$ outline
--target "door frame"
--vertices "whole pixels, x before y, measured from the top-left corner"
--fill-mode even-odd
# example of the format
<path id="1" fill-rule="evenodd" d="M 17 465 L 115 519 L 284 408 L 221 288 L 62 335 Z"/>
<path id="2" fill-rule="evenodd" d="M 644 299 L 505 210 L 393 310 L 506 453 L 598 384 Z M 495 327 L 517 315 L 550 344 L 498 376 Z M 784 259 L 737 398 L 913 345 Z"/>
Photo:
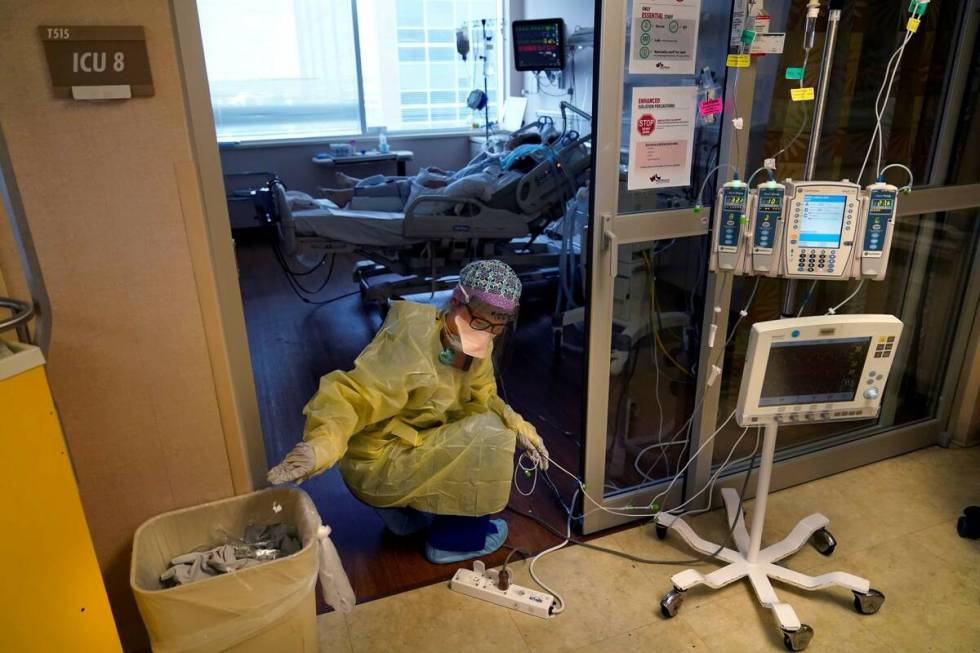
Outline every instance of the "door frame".
<path id="1" fill-rule="evenodd" d="M 244 494 L 266 485 L 265 475 L 268 467 L 255 387 L 233 240 L 229 228 L 230 224 L 206 70 L 200 23 L 195 0 L 170 0 L 170 6 L 175 38 L 177 65 L 184 92 L 186 117 L 189 125 L 194 165 L 177 170 L 182 210 L 202 214 L 197 223 L 205 227 L 188 233 L 195 276 L 200 293 L 211 300 L 200 303 L 214 374 L 218 404 L 234 491 L 238 494 Z"/>

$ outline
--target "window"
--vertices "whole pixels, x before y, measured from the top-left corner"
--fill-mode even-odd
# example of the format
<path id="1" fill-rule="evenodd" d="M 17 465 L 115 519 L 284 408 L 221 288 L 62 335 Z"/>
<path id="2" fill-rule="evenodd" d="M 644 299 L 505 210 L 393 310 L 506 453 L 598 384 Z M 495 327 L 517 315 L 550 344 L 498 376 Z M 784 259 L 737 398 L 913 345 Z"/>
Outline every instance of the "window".
<path id="1" fill-rule="evenodd" d="M 219 140 L 235 140 L 349 134 L 360 132 L 360 113 L 357 83 L 355 44 L 351 28 L 353 17 L 350 1 L 344 0 L 282 0 L 274 3 L 267 0 L 199 0 L 198 5 L 214 115 Z"/>
<path id="2" fill-rule="evenodd" d="M 491 120 L 496 119 L 501 80 L 502 49 L 499 42 L 502 6 L 501 0 L 279 0 L 197 0 L 218 141 L 358 135 L 386 128 L 391 132 L 466 129 L 483 120 L 465 105 L 470 91 L 483 87 L 483 63 L 471 54 L 464 63 L 456 51 L 456 29 L 466 27 L 474 49 L 482 43 L 482 20 L 487 19 L 487 31 L 494 41 L 487 70 Z"/>

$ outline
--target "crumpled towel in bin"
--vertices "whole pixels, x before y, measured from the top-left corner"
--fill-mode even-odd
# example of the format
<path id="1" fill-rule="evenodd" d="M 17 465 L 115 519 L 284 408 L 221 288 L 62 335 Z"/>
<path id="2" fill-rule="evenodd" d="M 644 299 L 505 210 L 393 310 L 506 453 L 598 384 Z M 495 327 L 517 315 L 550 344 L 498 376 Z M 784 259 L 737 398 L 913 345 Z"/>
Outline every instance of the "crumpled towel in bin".
<path id="1" fill-rule="evenodd" d="M 171 566 L 160 576 L 161 584 L 165 587 L 188 584 L 220 574 L 226 573 L 261 563 L 258 559 L 237 557 L 234 547 L 230 545 L 222 545 L 203 552 L 191 552 L 176 557 L 171 560 Z"/>
<path id="2" fill-rule="evenodd" d="M 296 529 L 284 523 L 271 524 L 273 525 L 250 524 L 245 528 L 244 538 L 230 537 L 237 543 L 220 545 L 204 551 L 193 551 L 174 557 L 171 561 L 171 566 L 160 577 L 161 584 L 165 587 L 188 584 L 218 575 L 228 573 L 293 554 L 301 550 L 302 545 L 296 536 Z"/>

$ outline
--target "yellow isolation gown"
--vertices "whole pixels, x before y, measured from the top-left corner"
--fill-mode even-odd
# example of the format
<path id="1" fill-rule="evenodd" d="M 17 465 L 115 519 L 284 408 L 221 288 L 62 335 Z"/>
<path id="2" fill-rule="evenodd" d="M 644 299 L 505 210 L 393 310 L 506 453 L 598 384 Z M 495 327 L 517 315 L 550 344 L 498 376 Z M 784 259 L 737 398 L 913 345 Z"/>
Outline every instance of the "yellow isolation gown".
<path id="1" fill-rule="evenodd" d="M 503 511 L 509 498 L 517 430 L 534 430 L 498 396 L 491 359 L 474 359 L 469 371 L 439 362 L 443 317 L 434 306 L 399 301 L 393 305 L 379 332 L 356 360 L 354 371 L 334 371 L 321 378 L 319 389 L 305 407 L 306 423 L 303 439 L 315 448 L 317 472 L 339 463 L 341 474 L 352 492 L 365 503 L 379 508 L 408 507 L 436 514 L 478 516 Z"/>

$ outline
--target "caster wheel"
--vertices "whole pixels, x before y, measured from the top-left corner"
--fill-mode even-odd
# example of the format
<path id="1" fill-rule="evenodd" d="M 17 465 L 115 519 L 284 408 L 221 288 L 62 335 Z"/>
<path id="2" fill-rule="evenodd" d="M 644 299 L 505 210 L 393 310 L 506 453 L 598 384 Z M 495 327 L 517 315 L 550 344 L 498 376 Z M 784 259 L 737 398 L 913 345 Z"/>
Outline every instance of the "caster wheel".
<path id="1" fill-rule="evenodd" d="M 961 537 L 969 539 L 980 539 L 980 507 L 976 506 L 966 507 L 963 515 L 959 517 L 957 524 L 957 532 Z"/>
<path id="2" fill-rule="evenodd" d="M 814 631 L 808 624 L 801 624 L 800 629 L 793 631 L 783 631 L 783 639 L 785 648 L 790 651 L 803 651 L 808 645 L 813 637 Z"/>
<path id="3" fill-rule="evenodd" d="M 880 609 L 885 599 L 885 595 L 878 590 L 872 588 L 865 594 L 858 592 L 854 592 L 854 608 L 859 614 L 869 615 L 877 613 Z"/>
<path id="4" fill-rule="evenodd" d="M 675 588 L 665 595 L 660 605 L 663 617 L 668 619 L 675 617 L 684 600 L 684 592 Z"/>
<path id="5" fill-rule="evenodd" d="M 829 556 L 833 554 L 837 544 L 836 540 L 830 532 L 826 528 L 822 528 L 812 533 L 810 540 L 811 545 L 820 553 L 825 556 Z"/>
<path id="6" fill-rule="evenodd" d="M 655 527 L 658 540 L 664 540 L 667 536 L 668 531 L 668 527 L 661 524 L 657 523 Z"/>

